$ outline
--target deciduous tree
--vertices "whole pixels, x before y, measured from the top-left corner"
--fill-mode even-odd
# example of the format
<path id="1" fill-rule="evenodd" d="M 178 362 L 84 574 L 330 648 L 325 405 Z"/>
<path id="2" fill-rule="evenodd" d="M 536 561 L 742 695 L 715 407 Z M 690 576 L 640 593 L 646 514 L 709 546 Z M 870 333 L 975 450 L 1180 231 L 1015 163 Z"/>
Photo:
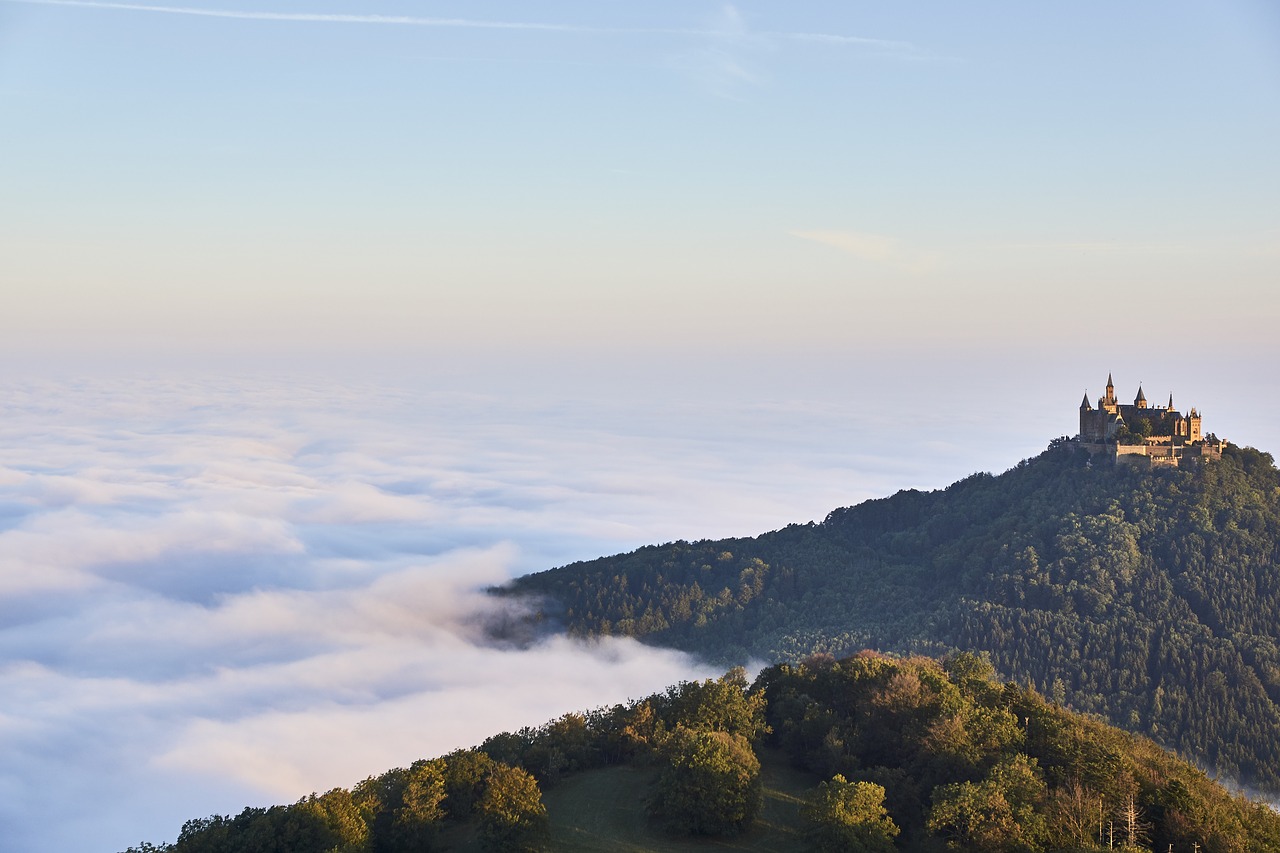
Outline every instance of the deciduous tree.
<path id="1" fill-rule="evenodd" d="M 486 849 L 503 853 L 534 853 L 545 850 L 548 840 L 549 830 L 546 812 L 536 780 L 525 770 L 496 763 L 488 775 L 486 786 L 478 807 L 481 838 Z"/>
<path id="2" fill-rule="evenodd" d="M 730 835 L 738 833 L 750 824 L 758 812 L 761 804 L 760 764 L 745 736 L 719 731 L 700 731 L 680 725 L 669 735 L 662 749 L 665 766 L 660 775 L 650 802 L 650 811 L 677 831 L 701 835 Z"/>
<path id="3" fill-rule="evenodd" d="M 890 853 L 894 850 L 893 840 L 899 833 L 899 829 L 884 807 L 885 790 L 882 786 L 867 782 L 849 782 L 844 776 L 836 775 L 828 782 L 821 783 L 801 807 L 801 814 L 806 822 L 805 836 L 814 849 L 823 853 Z"/>

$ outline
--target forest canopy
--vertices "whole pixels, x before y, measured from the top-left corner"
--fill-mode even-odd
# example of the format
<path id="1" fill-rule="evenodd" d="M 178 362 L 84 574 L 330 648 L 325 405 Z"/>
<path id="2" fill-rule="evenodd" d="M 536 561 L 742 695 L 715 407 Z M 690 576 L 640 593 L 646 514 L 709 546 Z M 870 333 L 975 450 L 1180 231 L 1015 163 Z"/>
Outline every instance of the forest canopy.
<path id="1" fill-rule="evenodd" d="M 979 473 L 934 492 L 909 491 L 833 511 L 820 523 L 798 524 L 752 538 L 668 543 L 519 578 L 501 593 L 534 597 L 544 618 L 578 636 L 622 635 L 698 653 L 728 664 L 754 659 L 795 662 L 815 653 L 847 654 L 866 647 L 901 653 L 947 654 L 961 649 L 985 652 L 1003 676 L 1031 684 L 1054 701 L 1147 735 L 1223 774 L 1275 794 L 1280 792 L 1280 478 L 1270 454 L 1228 446 L 1222 459 L 1183 469 L 1141 470 L 1096 463 L 1073 443 L 1060 438 L 1042 454 L 998 476 Z"/>
<path id="2" fill-rule="evenodd" d="M 1280 853 L 1280 817 L 1265 806 L 1230 793 L 1195 767 L 1144 739 L 1066 710 L 1030 689 L 996 681 L 988 660 L 962 653 L 941 661 L 865 652 L 843 659 L 822 656 L 767 668 L 750 684 L 738 669 L 715 681 L 685 682 L 640 700 L 559 718 L 536 728 L 496 734 L 479 747 L 412 764 L 296 803 L 186 822 L 174 844 L 143 845 L 126 853 L 404 853 L 435 850 L 543 851 L 571 843 L 576 850 L 611 850 L 621 846 L 611 829 L 647 820 L 650 843 L 628 849 L 665 849 L 679 838 L 739 839 L 748 846 L 764 829 L 759 822 L 761 761 L 791 766 L 810 786 L 784 816 L 779 849 L 801 851 L 979 851 L 1029 853 L 1112 850 L 1223 853 Z M 599 779 L 622 768 L 649 782 L 645 801 L 617 801 L 604 785 L 574 813 L 560 814 L 543 800 L 582 777 Z M 583 842 L 582 813 L 592 814 L 593 835 Z"/>

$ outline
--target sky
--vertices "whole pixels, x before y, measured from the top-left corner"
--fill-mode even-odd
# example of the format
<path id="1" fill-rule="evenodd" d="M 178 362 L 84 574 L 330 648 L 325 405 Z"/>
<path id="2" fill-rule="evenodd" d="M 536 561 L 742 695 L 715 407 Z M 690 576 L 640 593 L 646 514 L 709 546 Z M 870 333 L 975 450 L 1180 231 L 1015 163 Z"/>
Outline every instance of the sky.
<path id="1" fill-rule="evenodd" d="M 1269 353 L 1278 312 L 1272 286 L 1279 263 L 1280 13 L 1268 2 L 794 4 L 670 2 L 332 2 L 237 0 L 166 4 L 0 0 L 0 277 L 7 289 L 0 339 L 14 353 L 389 353 L 427 350 L 616 352 L 629 358 L 659 347 L 696 356 L 758 346 L 782 355 L 893 351 L 917 358 L 952 346 L 1089 346 L 1145 355 L 1156 335 L 1179 341 L 1191 359 L 1216 351 Z"/>
<path id="2" fill-rule="evenodd" d="M 519 574 L 671 539 L 752 535 L 904 488 L 939 488 L 976 470 L 1003 471 L 1075 428 L 1081 392 L 1098 398 L 1111 371 L 1119 392 L 1201 409 L 1207 431 L 1270 451 L 1280 449 L 1280 346 L 1280 12 L 1268 2 L 1001 3 L 397 2 L 390 0 L 0 0 L 0 833 L 7 851 L 114 853 L 135 842 L 173 840 L 183 819 L 292 800 L 519 727 L 715 673 L 692 658 L 621 642 L 494 648 L 480 629 L 505 613 L 480 590 Z"/>

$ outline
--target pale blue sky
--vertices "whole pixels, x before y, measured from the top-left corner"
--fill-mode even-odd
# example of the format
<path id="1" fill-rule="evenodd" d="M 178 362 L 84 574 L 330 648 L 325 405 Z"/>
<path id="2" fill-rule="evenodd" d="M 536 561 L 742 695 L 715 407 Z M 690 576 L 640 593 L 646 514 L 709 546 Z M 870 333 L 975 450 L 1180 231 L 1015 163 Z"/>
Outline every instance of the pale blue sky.
<path id="1" fill-rule="evenodd" d="M 383 2 L 192 0 L 145 11 L 142 3 L 0 2 L 0 329 L 7 351 L 453 348 L 734 349 L 751 340 L 783 350 L 818 346 L 826 351 L 1072 342 L 1133 347 L 1127 325 L 1268 353 L 1280 311 L 1280 156 L 1280 15 L 1270 3 L 891 4 Z"/>

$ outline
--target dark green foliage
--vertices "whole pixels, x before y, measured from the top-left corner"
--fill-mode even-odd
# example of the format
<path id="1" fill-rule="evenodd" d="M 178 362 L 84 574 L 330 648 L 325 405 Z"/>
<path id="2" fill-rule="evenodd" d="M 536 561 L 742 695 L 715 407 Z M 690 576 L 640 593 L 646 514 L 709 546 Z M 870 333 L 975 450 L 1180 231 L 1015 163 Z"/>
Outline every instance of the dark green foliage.
<path id="1" fill-rule="evenodd" d="M 457 824 L 476 819 L 489 850 L 537 851 L 545 834 L 545 816 L 536 782 L 525 771 L 496 762 L 480 751 L 461 750 L 440 759 L 417 761 L 408 769 L 398 768 L 362 781 L 350 791 L 335 789 L 325 794 L 306 797 L 291 806 L 247 808 L 235 817 L 217 815 L 184 823 L 176 844 L 156 849 L 156 853 L 423 853 L 444 848 L 440 839 L 447 820 Z"/>
<path id="2" fill-rule="evenodd" d="M 319 853 L 361 853 L 367 849 L 368 827 L 350 792 L 343 789 L 334 789 L 322 795 L 310 795 L 287 810 L 281 820 L 284 830 L 276 838 L 280 843 L 281 849 Z"/>
<path id="3" fill-rule="evenodd" d="M 806 823 L 805 836 L 813 849 L 819 853 L 891 853 L 894 849 L 893 839 L 897 837 L 900 831 L 884 808 L 885 788 L 870 782 L 850 782 L 840 775 L 836 775 L 828 782 L 821 783 L 802 807 L 801 814 Z"/>
<path id="4" fill-rule="evenodd" d="M 836 766 L 844 778 L 881 785 L 888 814 L 903 831 L 905 848 L 923 850 L 940 843 L 966 851 L 1043 851 L 1094 850 L 1107 847 L 1098 829 L 1111 829 L 1117 847 L 1130 836 L 1148 839 L 1154 850 L 1185 849 L 1280 852 L 1280 817 L 1262 806 L 1231 795 L 1199 771 L 1146 740 L 1064 710 L 1030 690 L 984 678 L 982 660 L 967 654 L 941 664 L 925 658 L 899 659 L 864 653 L 840 661 L 823 656 L 797 665 L 779 665 L 765 670 L 757 681 L 767 695 L 768 718 L 776 741 L 800 764 L 825 776 Z"/>
<path id="5" fill-rule="evenodd" d="M 484 791 L 485 783 L 495 763 L 490 756 L 479 750 L 458 750 L 444 757 L 445 768 L 444 781 L 446 797 L 444 805 L 448 816 L 456 820 L 464 820 L 473 813 Z"/>
<path id="6" fill-rule="evenodd" d="M 1267 791 L 1280 792 L 1280 479 L 1269 454 L 1229 447 L 1222 460 L 1187 469 L 1144 471 L 1093 463 L 1069 442 L 1057 441 L 1045 453 L 997 477 L 980 473 L 931 494 L 911 491 L 832 512 L 821 524 L 795 525 L 751 539 L 670 543 L 521 578 L 507 592 L 540 595 L 572 633 L 628 635 L 705 654 L 731 664 L 751 657 L 796 661 L 818 652 L 846 654 L 863 647 L 935 654 L 964 649 L 983 651 L 997 671 L 1038 688 L 1053 700 L 1147 735 L 1228 775 Z M 970 747 L 957 743 L 952 759 L 962 764 Z"/>
<path id="7" fill-rule="evenodd" d="M 485 849 L 497 853 L 534 853 L 547 849 L 548 827 L 546 812 L 537 783 L 531 775 L 519 768 L 498 764 L 490 772 L 484 793 L 478 805 L 479 827 Z"/>
<path id="8" fill-rule="evenodd" d="M 679 726 L 704 731 L 722 731 L 735 736 L 740 736 L 750 743 L 754 743 L 769 730 L 765 720 L 765 701 L 762 691 L 750 691 L 743 668 L 737 666 L 718 680 L 707 679 L 701 682 L 682 682 L 648 699 L 659 721 L 669 730 Z"/>
<path id="9" fill-rule="evenodd" d="M 518 763 L 542 764 L 553 751 L 576 757 L 580 772 L 611 765 L 636 779 L 655 779 L 649 798 L 653 813 L 680 833 L 753 837 L 761 790 L 760 764 L 749 738 L 756 737 L 767 755 L 790 757 L 795 775 L 823 780 L 801 811 L 792 806 L 788 836 L 821 849 L 938 851 L 944 849 L 1040 852 L 1109 849 L 1098 828 L 1109 827 L 1117 848 L 1133 840 L 1153 851 L 1202 849 L 1206 853 L 1280 853 L 1280 817 L 1263 805 L 1233 796 L 1192 766 L 1148 741 L 1070 712 L 1026 688 L 996 682 L 984 657 L 957 653 L 943 662 L 864 652 L 840 661 L 826 654 L 765 669 L 749 687 L 740 670 L 714 681 L 688 682 L 626 705 L 562 717 L 536 729 L 496 737 L 487 742 L 511 752 L 509 765 L 479 750 L 465 750 L 365 779 L 349 793 L 340 789 L 293 804 L 186 822 L 174 846 L 133 848 L 138 853 L 402 853 L 456 849 L 533 851 L 548 846 L 548 818 L 534 774 Z M 598 809 L 633 809 L 643 824 L 639 802 L 609 802 Z M 573 849 L 614 849 L 602 838 L 598 846 Z M 690 841 L 664 836 L 674 845 Z"/>
<path id="10" fill-rule="evenodd" d="M 334 789 L 322 795 L 311 795 L 290 806 L 274 806 L 267 809 L 246 807 L 236 818 L 215 815 L 205 819 L 188 821 L 183 826 L 176 843 L 171 847 L 172 853 L 362 853 L 368 849 L 368 825 L 353 795 L 344 789 Z"/>
<path id="11" fill-rule="evenodd" d="M 688 728 L 679 724 L 664 740 L 661 751 L 664 765 L 649 803 L 650 812 L 676 832 L 698 835 L 722 836 L 738 834 L 753 821 L 761 805 L 760 765 L 746 737 L 722 731 Z"/>
<path id="12" fill-rule="evenodd" d="M 491 736 L 481 747 L 481 754 L 528 771 L 545 784 L 553 784 L 564 774 L 629 759 L 662 767 L 651 807 L 675 831 L 708 835 L 733 834 L 749 823 L 759 806 L 759 766 L 750 746 L 768 732 L 763 691 L 750 688 L 742 668 L 734 668 L 719 679 L 680 683 L 629 706 L 616 706 L 583 714 L 568 714 L 543 726 Z"/>
<path id="13" fill-rule="evenodd" d="M 718 679 L 708 679 L 701 682 L 681 682 L 629 706 L 618 705 L 581 714 L 567 714 L 540 727 L 492 735 L 464 761 L 455 761 L 453 755 L 447 757 L 450 779 L 471 762 L 484 759 L 520 767 L 532 774 L 542 785 L 553 785 L 565 774 L 639 758 L 652 759 L 670 732 L 681 726 L 704 731 L 723 731 L 754 743 L 769 730 L 765 720 L 763 693 L 748 686 L 744 670 L 737 666 Z M 459 795 L 468 795 L 450 786 L 450 814 L 454 814 Z"/>
<path id="14" fill-rule="evenodd" d="M 387 848 L 400 850 L 428 850 L 432 848 L 445 814 L 443 803 L 446 797 L 445 780 L 446 773 L 444 760 L 415 762 L 405 775 L 405 784 L 401 794 L 399 807 L 393 810 Z"/>
<path id="15" fill-rule="evenodd" d="M 998 762 L 981 781 L 951 783 L 935 788 L 926 826 L 930 831 L 948 838 L 948 846 L 967 851 L 1003 853 L 1043 849 L 1050 839 L 1045 814 L 1047 788 L 1035 761 L 1022 754 L 1014 754 Z"/>

